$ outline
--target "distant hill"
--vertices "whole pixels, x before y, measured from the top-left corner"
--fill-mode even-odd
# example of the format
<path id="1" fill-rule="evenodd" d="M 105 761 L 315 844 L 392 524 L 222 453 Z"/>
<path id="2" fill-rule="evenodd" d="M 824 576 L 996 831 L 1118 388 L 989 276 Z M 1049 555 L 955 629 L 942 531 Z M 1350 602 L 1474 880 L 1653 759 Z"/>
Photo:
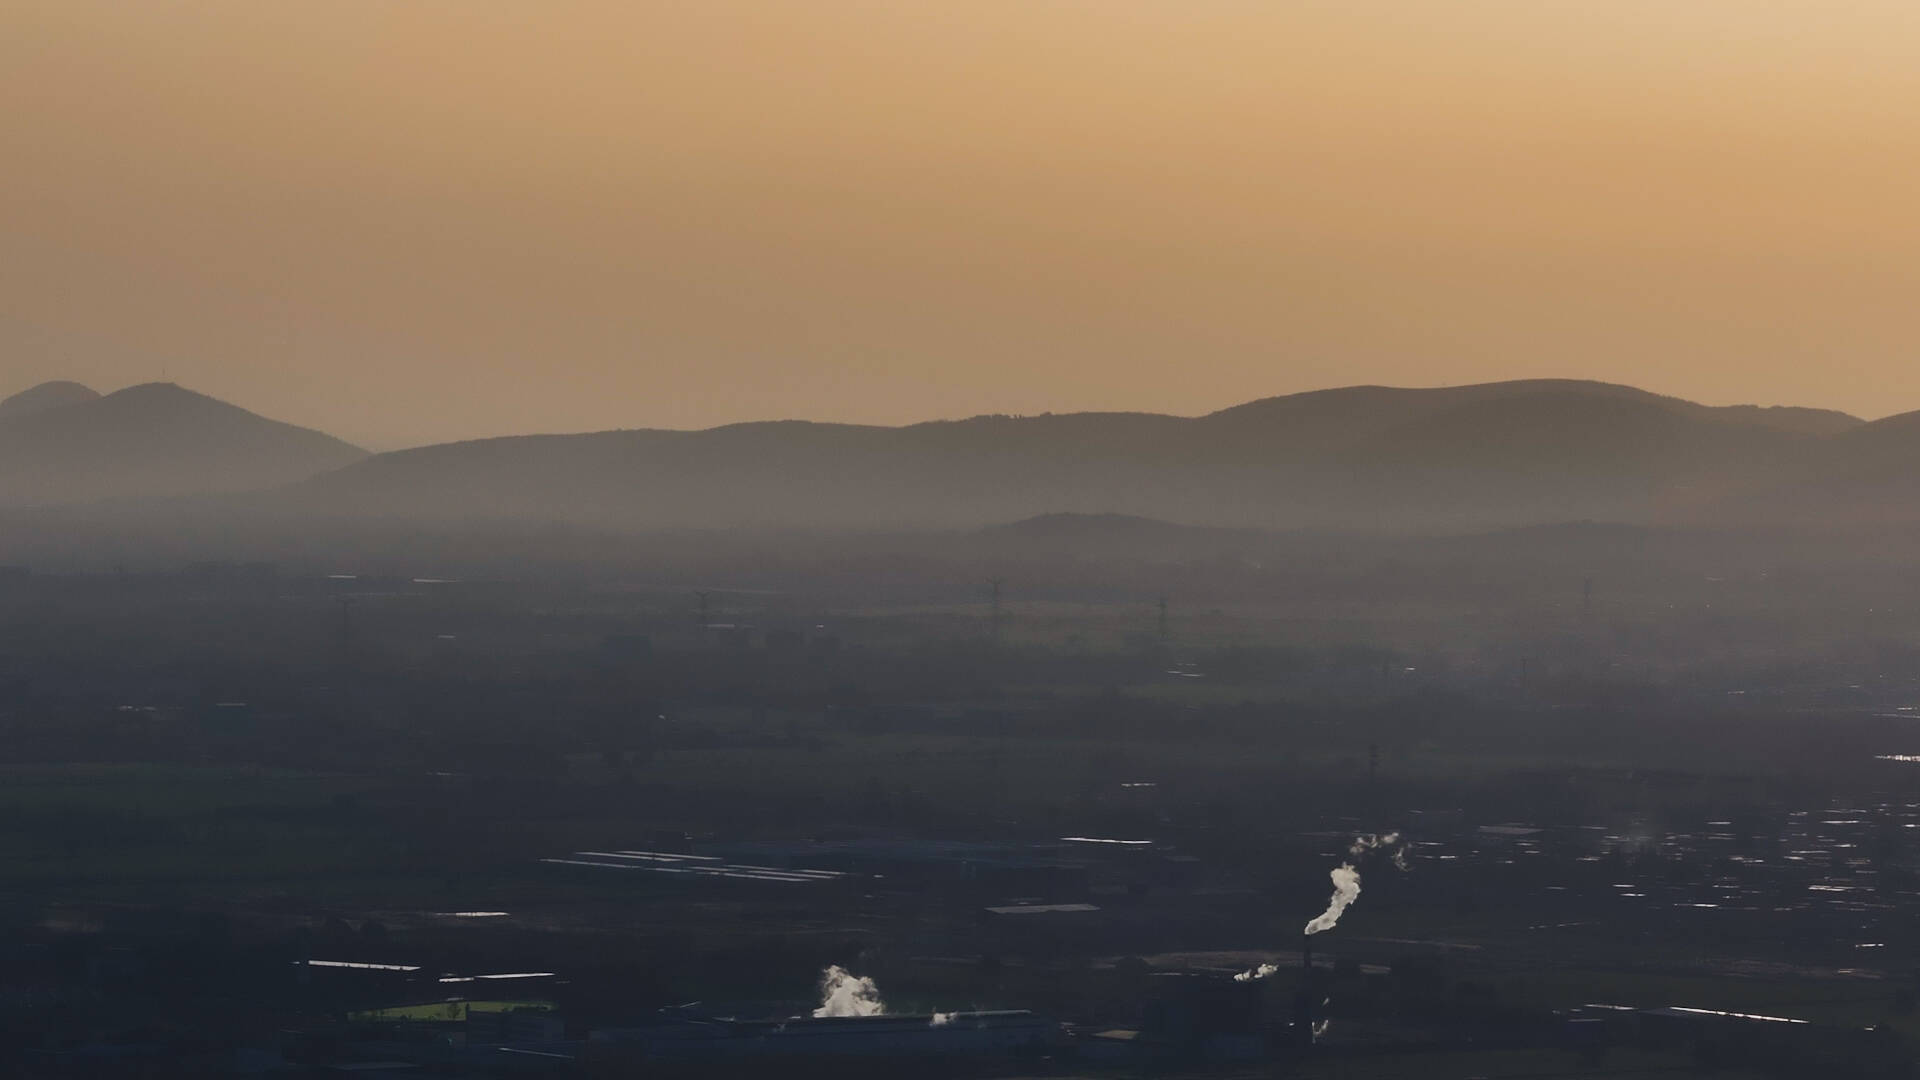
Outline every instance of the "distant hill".
<path id="1" fill-rule="evenodd" d="M 1830 442 L 1824 463 L 1831 470 L 1866 474 L 1881 470 L 1913 471 L 1920 462 L 1920 411 L 1891 416 L 1855 427 Z"/>
<path id="2" fill-rule="evenodd" d="M 481 440 L 379 455 L 279 493 L 278 504 L 323 513 L 421 519 L 532 518 L 620 528 L 763 526 L 819 528 L 949 528 L 1057 514 L 1119 514 L 1219 527 L 1488 529 L 1572 520 L 1650 521 L 1810 477 L 1831 448 L 1874 427 L 1844 414 L 1808 409 L 1706 406 L 1618 385 L 1572 380 L 1531 380 L 1436 389 L 1355 387 L 1265 399 L 1196 418 L 1130 413 L 979 417 L 895 428 L 782 421 L 691 431 L 642 430 Z"/>
<path id="3" fill-rule="evenodd" d="M 97 400 L 100 396 L 97 392 L 79 383 L 68 381 L 51 381 L 38 385 L 0 401 L 0 422 Z"/>
<path id="4" fill-rule="evenodd" d="M 0 503 L 16 505 L 62 504 L 118 497 L 142 497 L 239 492 L 279 486 L 345 466 L 366 456 L 364 451 L 322 433 L 274 421 L 169 383 L 142 384 L 103 396 L 72 383 L 48 383 L 0 402 Z"/>
<path id="5" fill-rule="evenodd" d="M 1523 450 L 1527 441 L 1562 458 L 1579 453 L 1581 439 L 1590 441 L 1586 453 L 1609 454 L 1660 428 L 1676 435 L 1693 428 L 1706 440 L 1730 430 L 1778 435 L 1819 436 L 1838 434 L 1863 424 L 1858 418 L 1835 411 L 1792 407 L 1706 406 L 1621 385 L 1581 380 L 1538 379 L 1427 389 L 1358 386 L 1264 399 L 1222 410 L 1201 419 L 1238 447 L 1316 456 L 1380 457 L 1382 440 L 1400 442 L 1409 453 L 1420 440 L 1446 453 L 1476 454 L 1491 448 Z"/>
<path id="6" fill-rule="evenodd" d="M 1910 412 L 1862 424 L 1821 442 L 1776 484 L 1709 508 L 1706 516 L 1831 528 L 1894 523 L 1920 524 L 1920 412 Z"/>

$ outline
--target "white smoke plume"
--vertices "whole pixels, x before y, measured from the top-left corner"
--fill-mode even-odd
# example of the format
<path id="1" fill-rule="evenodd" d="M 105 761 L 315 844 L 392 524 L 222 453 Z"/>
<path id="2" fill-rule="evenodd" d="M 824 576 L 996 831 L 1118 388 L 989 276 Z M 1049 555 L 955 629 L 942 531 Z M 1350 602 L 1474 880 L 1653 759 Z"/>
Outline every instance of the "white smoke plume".
<path id="1" fill-rule="evenodd" d="M 1395 848 L 1394 857 L 1396 864 L 1403 866 L 1404 847 L 1400 846 L 1400 834 L 1396 831 L 1382 834 L 1365 834 L 1357 836 L 1349 848 L 1349 855 L 1356 858 L 1370 851 L 1382 848 Z"/>
<path id="2" fill-rule="evenodd" d="M 1358 835 L 1348 849 L 1349 859 L 1329 873 L 1334 888 L 1328 907 L 1324 912 L 1306 924 L 1304 931 L 1306 935 L 1314 935 L 1334 928 L 1345 911 L 1359 897 L 1361 880 L 1358 870 L 1354 863 L 1368 853 L 1383 848 L 1393 848 L 1392 861 L 1396 867 L 1406 870 L 1405 849 L 1397 832 Z"/>
<path id="3" fill-rule="evenodd" d="M 1270 963 L 1264 963 L 1255 968 L 1235 975 L 1234 980 L 1238 982 L 1246 982 L 1266 978 L 1278 972 L 1278 966 Z"/>
<path id="4" fill-rule="evenodd" d="M 1307 923 L 1304 929 L 1305 934 L 1312 935 L 1332 929 L 1345 911 L 1358 897 L 1360 892 L 1360 876 L 1356 868 L 1350 863 L 1343 863 L 1329 873 L 1334 888 L 1329 904 L 1324 912 Z"/>
<path id="5" fill-rule="evenodd" d="M 957 1014 L 950 1012 L 946 1013 L 937 1012 L 932 1015 L 929 1026 L 934 1027 L 944 1027 L 951 1023 Z"/>
<path id="6" fill-rule="evenodd" d="M 879 1016 L 885 1013 L 886 1007 L 873 980 L 869 977 L 855 976 L 837 965 L 831 965 L 822 974 L 820 982 L 822 1003 L 812 1014 L 815 1018 Z"/>

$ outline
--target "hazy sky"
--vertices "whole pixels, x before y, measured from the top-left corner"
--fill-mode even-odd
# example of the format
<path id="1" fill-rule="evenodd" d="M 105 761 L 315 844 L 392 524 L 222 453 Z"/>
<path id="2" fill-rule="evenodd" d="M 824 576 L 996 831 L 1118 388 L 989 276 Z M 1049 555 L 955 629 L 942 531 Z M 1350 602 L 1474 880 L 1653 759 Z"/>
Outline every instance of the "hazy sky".
<path id="1" fill-rule="evenodd" d="M 1546 375 L 1606 378 L 1714 402 L 1805 403 L 1879 416 L 1920 406 L 1920 4 L 1834 0 L 761 0 L 445 0 L 0 0 L 0 393 L 59 376 L 107 388 L 162 377 L 380 447 L 482 434 L 798 417 L 884 422 L 996 412 L 1122 408 L 1197 413 L 1258 396 L 1362 381 L 1420 385 Z"/>

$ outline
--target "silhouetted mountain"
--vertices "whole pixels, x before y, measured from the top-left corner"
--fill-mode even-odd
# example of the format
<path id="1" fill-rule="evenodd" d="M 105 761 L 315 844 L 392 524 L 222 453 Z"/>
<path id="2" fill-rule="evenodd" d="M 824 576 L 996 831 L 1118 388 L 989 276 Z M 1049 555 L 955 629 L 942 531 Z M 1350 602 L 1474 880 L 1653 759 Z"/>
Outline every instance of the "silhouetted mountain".
<path id="1" fill-rule="evenodd" d="M 50 381 L 33 387 L 0 401 L 0 422 L 78 404 L 84 404 L 98 399 L 101 395 L 84 385 L 69 381 Z"/>
<path id="2" fill-rule="evenodd" d="M 283 492 L 281 502 L 321 512 L 449 519 L 532 517 L 620 528 L 758 526 L 833 528 L 944 528 L 1052 514 L 1119 514 L 1228 527 L 1410 527 L 1468 530 L 1577 519 L 1645 520 L 1781 483 L 1861 426 L 1853 417 L 1816 410 L 1708 406 L 1606 383 L 1535 380 L 1437 389 L 1356 387 L 1266 399 L 1193 419 L 1142 413 L 990 416 L 893 428 L 784 421 L 689 431 L 645 430 L 481 440 L 381 455 Z"/>
<path id="3" fill-rule="evenodd" d="M 1865 422 L 1859 418 L 1841 411 L 1801 407 L 1739 405 L 1735 406 L 1707 407 L 1711 415 L 1733 422 L 1739 422 L 1795 434 L 1822 436 L 1836 435 L 1861 427 Z"/>
<path id="4" fill-rule="evenodd" d="M 1833 468 L 1865 471 L 1882 468 L 1912 469 L 1920 457 L 1920 410 L 1892 416 L 1858 426 L 1832 441 L 1829 459 Z"/>
<path id="5" fill-rule="evenodd" d="M 274 421 L 169 383 L 154 382 L 100 397 L 72 384 L 48 384 L 8 401 L 27 401 L 0 418 L 0 501 L 16 504 L 56 504 L 126 496 L 158 496 L 248 491 L 286 484 L 352 463 L 365 456 L 365 452 L 322 433 Z"/>
<path id="6" fill-rule="evenodd" d="M 1839 526 L 1920 520 L 1920 412 L 1910 412 L 1859 425 L 1816 446 L 1805 462 L 1787 471 L 1778 483 L 1714 511 L 1745 520 Z"/>
<path id="7" fill-rule="evenodd" d="M 1370 460 L 1435 451 L 1465 460 L 1544 451 L 1567 464 L 1593 454 L 1608 459 L 1623 450 L 1640 454 L 1638 439 L 1694 438 L 1708 443 L 1731 430 L 1776 435 L 1833 435 L 1863 424 L 1859 419 L 1836 411 L 1789 407 L 1709 406 L 1620 385 L 1580 380 L 1538 379 L 1427 389 L 1360 386 L 1262 399 L 1202 417 L 1214 430 L 1214 437 L 1240 450 L 1320 459 L 1345 457 Z"/>

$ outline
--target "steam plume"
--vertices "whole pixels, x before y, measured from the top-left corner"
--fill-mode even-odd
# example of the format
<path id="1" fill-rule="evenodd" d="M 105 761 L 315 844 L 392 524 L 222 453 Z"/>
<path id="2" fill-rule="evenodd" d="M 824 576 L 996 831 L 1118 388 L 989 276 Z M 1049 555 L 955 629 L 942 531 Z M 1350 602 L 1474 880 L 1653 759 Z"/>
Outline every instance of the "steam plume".
<path id="1" fill-rule="evenodd" d="M 1356 868 L 1350 863 L 1343 863 L 1330 872 L 1333 891 L 1328 907 L 1324 912 L 1307 923 L 1303 931 L 1308 935 L 1314 935 L 1333 928 L 1347 908 L 1358 898 L 1360 891 L 1360 876 Z"/>
<path id="2" fill-rule="evenodd" d="M 1371 834 L 1358 835 L 1349 848 L 1349 855 L 1357 858 L 1369 851 L 1381 848 L 1395 848 L 1394 857 L 1397 865 L 1404 865 L 1403 858 L 1404 848 L 1400 847 L 1400 834 L 1396 831 L 1377 835 Z"/>
<path id="3" fill-rule="evenodd" d="M 1356 837 L 1348 850 L 1349 859 L 1329 873 L 1334 888 L 1329 904 L 1325 911 L 1306 924 L 1304 931 L 1306 935 L 1314 935 L 1334 928 L 1345 911 L 1359 896 L 1361 880 L 1355 862 L 1369 852 L 1382 848 L 1393 848 L 1392 862 L 1400 869 L 1405 869 L 1404 848 L 1400 844 L 1400 836 L 1396 831 L 1378 835 L 1366 834 Z"/>
<path id="4" fill-rule="evenodd" d="M 822 1002 L 812 1013 L 814 1018 L 879 1016 L 885 1013 L 885 1005 L 873 980 L 869 977 L 855 976 L 837 965 L 831 965 L 822 974 L 820 982 Z"/>

